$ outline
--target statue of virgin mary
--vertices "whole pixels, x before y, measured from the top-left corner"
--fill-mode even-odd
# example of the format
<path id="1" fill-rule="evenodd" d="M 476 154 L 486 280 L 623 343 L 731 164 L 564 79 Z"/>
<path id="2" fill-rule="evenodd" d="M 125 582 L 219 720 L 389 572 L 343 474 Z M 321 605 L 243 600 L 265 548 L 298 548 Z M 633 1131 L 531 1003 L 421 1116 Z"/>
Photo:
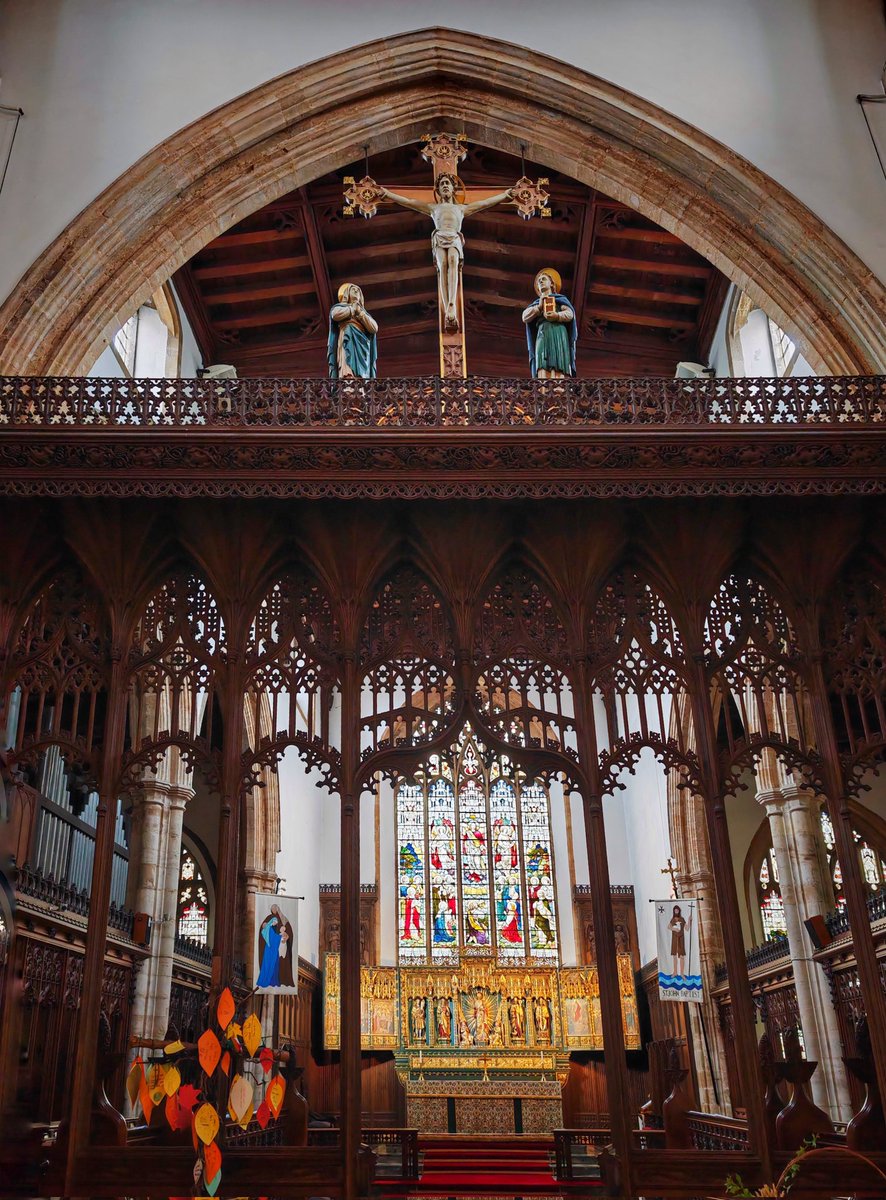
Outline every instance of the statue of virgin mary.
<path id="1" fill-rule="evenodd" d="M 331 308 L 330 313 L 327 355 L 330 379 L 354 378 L 376 378 L 378 324 L 365 309 L 363 293 L 360 287 L 353 283 L 345 283 L 338 289 L 338 303 Z"/>

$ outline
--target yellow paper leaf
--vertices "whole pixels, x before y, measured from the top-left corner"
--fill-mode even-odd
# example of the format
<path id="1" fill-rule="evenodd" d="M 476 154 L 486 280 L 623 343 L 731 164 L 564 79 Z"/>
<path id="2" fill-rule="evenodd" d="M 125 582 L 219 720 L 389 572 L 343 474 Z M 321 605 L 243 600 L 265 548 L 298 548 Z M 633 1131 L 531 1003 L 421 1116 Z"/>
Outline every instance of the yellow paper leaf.
<path id="1" fill-rule="evenodd" d="M 155 1063 L 150 1066 L 147 1075 L 147 1083 L 152 1104 L 156 1106 L 163 1102 L 167 1095 L 164 1084 L 165 1072 L 161 1064 Z"/>
<path id="2" fill-rule="evenodd" d="M 181 1082 L 181 1078 L 180 1073 L 175 1066 L 170 1066 L 164 1073 L 163 1085 L 164 1091 L 167 1097 L 173 1096 L 179 1089 Z"/>
<path id="3" fill-rule="evenodd" d="M 249 1055 L 254 1057 L 261 1043 L 262 1037 L 261 1023 L 253 1012 L 246 1020 L 243 1025 L 242 1033 L 245 1046 Z"/>
<path id="4" fill-rule="evenodd" d="M 225 1036 L 228 1040 L 233 1041 L 242 1037 L 242 1029 L 239 1023 L 235 1022 L 231 1022 L 227 1027 L 225 1031 Z"/>
<path id="5" fill-rule="evenodd" d="M 177 1040 L 170 1043 L 164 1047 L 164 1053 L 169 1056 L 182 1052 L 185 1048 L 184 1043 L 179 1040 Z"/>
<path id="6" fill-rule="evenodd" d="M 216 1013 L 218 1022 L 222 1029 L 226 1029 L 233 1019 L 236 1011 L 235 1003 L 230 989 L 226 987 L 221 994 L 218 1001 Z"/>
<path id="7" fill-rule="evenodd" d="M 219 1118 L 214 1108 L 209 1103 L 203 1103 L 194 1116 L 194 1130 L 201 1141 L 206 1145 L 213 1141 L 219 1131 Z"/>
<path id="8" fill-rule="evenodd" d="M 251 1102 L 246 1111 L 239 1122 L 240 1127 L 245 1131 L 246 1131 L 254 1113 L 254 1107 Z"/>
<path id="9" fill-rule="evenodd" d="M 218 1064 L 221 1053 L 221 1046 L 217 1037 L 212 1030 L 206 1030 L 198 1041 L 198 1055 L 200 1064 L 204 1072 L 209 1076 L 213 1074 Z"/>
<path id="10" fill-rule="evenodd" d="M 253 1086 L 241 1075 L 237 1075 L 232 1083 L 229 1095 L 229 1106 L 233 1119 L 239 1123 L 245 1110 L 251 1107 L 253 1102 Z"/>

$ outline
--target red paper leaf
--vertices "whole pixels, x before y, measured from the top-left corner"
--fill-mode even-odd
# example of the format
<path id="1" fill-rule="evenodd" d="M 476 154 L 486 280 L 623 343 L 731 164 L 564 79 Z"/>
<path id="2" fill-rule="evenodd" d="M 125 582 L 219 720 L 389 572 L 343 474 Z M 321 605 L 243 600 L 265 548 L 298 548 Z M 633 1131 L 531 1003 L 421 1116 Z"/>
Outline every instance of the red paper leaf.
<path id="1" fill-rule="evenodd" d="M 264 1131 L 270 1121 L 271 1113 L 266 1100 L 262 1100 L 255 1114 L 257 1122 Z"/>
<path id="2" fill-rule="evenodd" d="M 178 1099 L 183 1110 L 189 1116 L 196 1105 L 199 1098 L 199 1090 L 190 1084 L 185 1084 L 180 1087 L 178 1094 Z"/>
<path id="3" fill-rule="evenodd" d="M 208 1181 L 212 1181 L 221 1169 L 222 1159 L 221 1151 L 215 1142 L 211 1142 L 205 1146 L 204 1155 L 204 1178 Z"/>
<path id="4" fill-rule="evenodd" d="M 273 1051 L 268 1047 L 264 1047 L 259 1056 L 259 1060 L 265 1074 L 269 1073 L 273 1065 L 274 1060 Z"/>
<path id="5" fill-rule="evenodd" d="M 181 1106 L 178 1095 L 172 1095 L 167 1098 L 165 1105 L 165 1113 L 167 1121 L 171 1129 L 178 1130 L 185 1128 L 188 1122 L 189 1114 L 184 1111 Z"/>

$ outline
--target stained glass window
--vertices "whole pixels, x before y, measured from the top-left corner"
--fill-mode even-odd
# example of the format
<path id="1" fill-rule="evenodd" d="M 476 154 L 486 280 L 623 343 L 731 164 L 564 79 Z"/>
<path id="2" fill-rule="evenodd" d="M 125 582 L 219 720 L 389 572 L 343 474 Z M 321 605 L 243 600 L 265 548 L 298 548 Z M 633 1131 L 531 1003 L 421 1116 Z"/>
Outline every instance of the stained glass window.
<path id="1" fill-rule="evenodd" d="M 397 790 L 397 840 L 399 903 L 398 942 L 400 963 L 456 963 L 462 958 L 491 958 L 510 964 L 532 961 L 559 962 L 559 954 L 548 794 L 541 782 L 529 778 L 506 758 L 488 754 L 467 726 L 450 754 L 432 756 L 413 781 L 400 781 Z"/>
<path id="2" fill-rule="evenodd" d="M 208 941 L 209 923 L 209 908 L 206 884 L 193 856 L 187 849 L 182 847 L 178 897 L 177 932 L 178 937 L 185 937 L 205 945 Z"/>
<path id="3" fill-rule="evenodd" d="M 853 835 L 859 857 L 863 878 L 872 891 L 878 891 L 886 885 L 886 851 L 870 841 L 856 828 Z M 835 836 L 831 820 L 823 807 L 819 816 L 829 871 L 834 887 L 836 906 L 840 909 L 845 908 L 845 896 L 843 890 L 843 872 L 837 857 Z"/>
<path id="4" fill-rule="evenodd" d="M 770 848 L 765 854 L 757 875 L 758 897 L 762 920 L 765 940 L 786 933 L 786 926 L 784 908 L 779 881 L 777 860 L 774 851 Z"/>

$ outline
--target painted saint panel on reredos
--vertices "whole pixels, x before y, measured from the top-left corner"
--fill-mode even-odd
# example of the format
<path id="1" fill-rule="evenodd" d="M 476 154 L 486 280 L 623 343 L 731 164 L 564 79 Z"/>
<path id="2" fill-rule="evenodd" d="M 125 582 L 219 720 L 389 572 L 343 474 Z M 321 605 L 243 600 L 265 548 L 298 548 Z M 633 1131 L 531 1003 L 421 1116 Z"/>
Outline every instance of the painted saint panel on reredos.
<path id="1" fill-rule="evenodd" d="M 298 900 L 293 897 L 267 893 L 256 893 L 255 900 L 256 921 L 255 926 L 253 978 L 256 992 L 263 994 L 297 994 L 298 986 Z"/>

